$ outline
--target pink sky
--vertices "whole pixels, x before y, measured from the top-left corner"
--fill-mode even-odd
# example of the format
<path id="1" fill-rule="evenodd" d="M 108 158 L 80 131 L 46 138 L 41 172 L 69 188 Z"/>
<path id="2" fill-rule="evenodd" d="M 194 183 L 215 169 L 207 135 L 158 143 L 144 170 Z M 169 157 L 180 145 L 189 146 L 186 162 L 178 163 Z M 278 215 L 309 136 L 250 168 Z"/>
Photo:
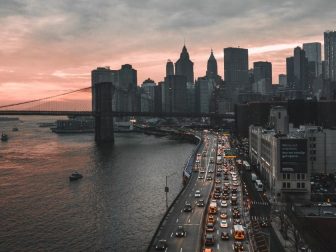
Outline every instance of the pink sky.
<path id="1" fill-rule="evenodd" d="M 104 1 L 90 1 L 86 0 L 71 2 L 64 0 L 55 1 L 48 0 L 25 3 L 11 2 L 3 3 L 0 13 L 0 22 L 2 26 L 0 33 L 0 104 L 16 101 L 29 100 L 90 86 L 90 71 L 99 66 L 109 66 L 113 69 L 119 69 L 122 64 L 132 64 L 138 71 L 138 84 L 149 77 L 157 82 L 164 79 L 166 60 L 170 59 L 175 62 L 178 58 L 185 40 L 191 59 L 194 63 L 195 77 L 204 76 L 208 57 L 212 47 L 218 63 L 219 74 L 223 77 L 223 48 L 240 46 L 249 49 L 250 69 L 255 61 L 271 61 L 273 66 L 273 82 L 278 83 L 278 74 L 285 73 L 285 58 L 292 55 L 293 48 L 306 42 L 323 42 L 323 32 L 332 27 L 336 20 L 334 13 L 336 2 L 331 0 L 318 1 L 308 0 L 304 3 L 289 0 L 282 2 L 271 0 L 261 4 L 259 0 L 242 1 L 215 0 L 208 2 L 199 0 L 167 1 L 148 0 L 136 1 L 122 0 Z"/>

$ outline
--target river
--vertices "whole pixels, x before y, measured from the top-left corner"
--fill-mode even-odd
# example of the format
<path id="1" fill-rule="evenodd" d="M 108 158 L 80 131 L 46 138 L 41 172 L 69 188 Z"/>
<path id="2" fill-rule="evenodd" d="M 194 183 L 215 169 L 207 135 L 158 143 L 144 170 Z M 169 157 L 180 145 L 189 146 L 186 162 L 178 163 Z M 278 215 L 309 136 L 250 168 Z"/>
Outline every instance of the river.
<path id="1" fill-rule="evenodd" d="M 188 143 L 134 133 L 115 134 L 115 142 L 114 146 L 96 147 L 92 134 L 82 134 L 58 135 L 51 132 L 49 128 L 39 128 L 37 122 L 51 122 L 57 119 L 52 117 L 22 116 L 19 121 L 0 122 L 0 131 L 5 131 L 9 136 L 8 142 L 0 142 L 0 251 L 145 251 L 147 246 L 165 211 L 165 176 L 169 174 L 168 183 L 170 189 L 168 200 L 172 201 L 182 187 L 182 169 L 195 145 Z M 68 176 L 74 171 L 80 172 L 84 177 L 80 181 L 69 182 Z M 20 131 L 12 132 L 12 127 L 18 127 Z"/>

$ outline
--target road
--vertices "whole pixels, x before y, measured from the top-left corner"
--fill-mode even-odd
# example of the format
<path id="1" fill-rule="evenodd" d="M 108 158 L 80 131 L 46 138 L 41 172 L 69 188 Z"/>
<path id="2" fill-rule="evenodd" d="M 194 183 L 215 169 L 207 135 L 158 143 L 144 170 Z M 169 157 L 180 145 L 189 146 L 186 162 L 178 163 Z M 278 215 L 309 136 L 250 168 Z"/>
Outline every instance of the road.
<path id="1" fill-rule="evenodd" d="M 233 233 L 234 222 L 233 213 L 233 208 L 236 207 L 239 209 L 241 216 L 240 221 L 244 228 L 245 226 L 245 222 L 243 216 L 243 210 L 242 206 L 243 202 L 243 196 L 241 184 L 241 180 L 236 166 L 233 158 L 223 158 L 223 164 L 218 163 L 216 166 L 216 171 L 214 174 L 214 179 L 220 179 L 220 183 L 216 183 L 216 186 L 221 186 L 223 189 L 226 183 L 231 188 L 228 192 L 228 197 L 230 198 L 226 201 L 227 205 L 220 206 L 223 199 L 223 192 L 221 195 L 220 199 L 217 200 L 218 210 L 217 214 L 215 216 L 216 220 L 215 225 L 215 230 L 214 233 L 216 243 L 212 246 L 203 246 L 203 248 L 210 247 L 215 251 L 234 251 L 234 243 L 235 241 Z M 224 147 L 218 149 L 218 153 L 223 157 L 223 150 L 230 148 L 229 139 L 224 137 L 222 138 L 219 147 Z M 233 205 L 231 204 L 232 188 L 237 188 L 237 205 Z M 223 212 L 227 214 L 227 227 L 221 227 L 220 224 L 223 219 L 219 216 Z M 245 240 L 241 243 L 243 243 L 244 251 L 251 251 L 248 238 L 246 236 L 246 231 L 245 234 Z M 225 232 L 229 234 L 229 240 L 221 240 L 221 232 Z M 233 180 L 236 180 L 238 182 L 238 186 L 233 186 Z M 234 176 L 230 173 L 230 171 L 237 174 L 236 179 L 233 179 Z"/>
<path id="2" fill-rule="evenodd" d="M 209 135 L 208 148 L 204 145 L 198 153 L 202 155 L 203 150 L 206 151 L 206 157 L 202 157 L 200 164 L 201 165 L 200 170 L 204 169 L 204 179 L 198 179 L 198 172 L 194 172 L 185 190 L 172 208 L 155 239 L 154 246 L 157 242 L 157 241 L 162 239 L 166 240 L 168 246 L 165 251 L 194 252 L 200 250 L 200 240 L 202 232 L 202 220 L 205 209 L 205 207 L 196 206 L 197 200 L 202 199 L 206 202 L 209 197 L 212 187 L 213 181 L 206 180 L 210 170 L 214 170 L 214 165 L 210 163 L 210 158 L 215 156 L 216 137 L 212 135 Z M 176 237 L 175 235 L 177 228 L 181 225 L 183 226 L 186 233 L 185 237 Z M 192 212 L 183 212 L 186 202 L 191 203 L 192 205 Z M 201 190 L 201 198 L 195 198 L 195 190 Z M 153 247 L 148 251 L 155 251 L 155 247 Z"/>
<path id="3" fill-rule="evenodd" d="M 242 172 L 242 178 L 246 186 L 249 195 L 245 197 L 249 199 L 250 205 L 250 209 L 249 213 L 251 221 L 256 221 L 260 223 L 261 221 L 265 220 L 270 223 L 271 206 L 267 198 L 265 197 L 263 192 L 259 192 L 257 191 L 251 178 L 251 171 L 246 171 L 243 167 Z M 265 228 L 260 227 L 261 232 L 265 237 L 265 241 L 268 243 L 267 248 L 270 244 L 272 252 L 284 252 L 284 250 L 274 231 L 270 224 L 269 227 L 263 227 Z"/>

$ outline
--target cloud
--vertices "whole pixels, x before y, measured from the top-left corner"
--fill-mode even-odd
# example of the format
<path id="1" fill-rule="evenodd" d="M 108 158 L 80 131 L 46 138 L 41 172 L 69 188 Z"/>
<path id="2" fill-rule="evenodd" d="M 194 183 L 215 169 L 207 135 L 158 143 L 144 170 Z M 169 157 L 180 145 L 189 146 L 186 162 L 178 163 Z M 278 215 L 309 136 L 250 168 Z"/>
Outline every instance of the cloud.
<path id="1" fill-rule="evenodd" d="M 0 55 L 1 59 L 0 68 L 14 73 L 0 71 L 0 84 L 11 82 L 20 85 L 24 83 L 52 83 L 52 88 L 56 82 L 63 88 L 67 85 L 76 87 L 90 84 L 90 71 L 100 65 L 108 65 L 117 70 L 122 64 L 129 63 L 138 69 L 139 80 L 150 77 L 158 81 L 163 80 L 166 59 L 177 60 L 185 38 L 191 58 L 195 63 L 195 77 L 204 75 L 210 48 L 214 49 L 218 63 L 218 68 L 223 76 L 223 47 L 238 46 L 249 48 L 251 59 L 274 61 L 276 71 L 284 71 L 285 56 L 291 52 L 290 47 L 304 42 L 323 41 L 323 30 L 332 29 L 336 21 L 334 11 L 336 7 L 336 0 L 286 0 L 282 1 L 274 0 L 214 0 L 210 1 L 198 0 L 110 0 L 78 0 L 74 1 L 62 0 L 27 1 L 23 0 L 1 0 L 0 15 Z M 27 86 L 23 85 L 22 90 Z"/>

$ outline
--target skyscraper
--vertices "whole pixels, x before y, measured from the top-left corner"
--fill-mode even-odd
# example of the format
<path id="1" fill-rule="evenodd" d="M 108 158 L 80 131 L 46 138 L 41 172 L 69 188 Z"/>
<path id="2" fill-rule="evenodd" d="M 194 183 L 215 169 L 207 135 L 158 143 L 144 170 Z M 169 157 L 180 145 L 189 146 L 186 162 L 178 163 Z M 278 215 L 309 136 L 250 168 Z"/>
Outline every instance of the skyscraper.
<path id="1" fill-rule="evenodd" d="M 324 41 L 325 69 L 325 74 L 326 79 L 328 79 L 332 81 L 336 81 L 336 31 L 328 31 L 324 32 Z"/>
<path id="2" fill-rule="evenodd" d="M 184 76 L 187 78 L 187 82 L 194 82 L 194 78 L 193 65 L 194 64 L 190 59 L 189 54 L 187 50 L 185 44 L 180 55 L 180 58 L 176 61 L 175 66 L 175 74 Z"/>
<path id="3" fill-rule="evenodd" d="M 117 85 L 118 74 L 117 71 L 109 69 L 111 68 L 109 67 L 99 67 L 96 69 L 91 71 L 91 76 L 92 96 L 92 110 L 95 111 L 96 105 L 95 96 L 94 91 L 95 93 L 94 85 L 98 83 L 110 82 L 112 86 L 113 85 Z"/>
<path id="4" fill-rule="evenodd" d="M 231 89 L 239 89 L 244 90 L 249 89 L 248 60 L 248 49 L 239 48 L 235 48 L 229 47 L 231 48 L 224 48 L 224 77 L 227 84 Z"/>
<path id="5" fill-rule="evenodd" d="M 268 93 L 272 91 L 272 65 L 270 62 L 266 62 L 260 61 L 258 62 L 254 62 L 254 66 L 253 70 L 254 80 L 255 84 L 262 83 L 260 82 L 264 83 L 265 87 L 264 89 L 265 93 Z M 264 92 L 260 92 L 258 93 L 262 93 Z"/>
<path id="6" fill-rule="evenodd" d="M 305 51 L 300 48 L 301 47 L 296 47 L 294 50 L 294 73 L 295 83 L 294 85 L 295 89 L 300 90 L 306 90 L 308 87 L 307 79 L 308 67 L 308 61 L 305 55 Z"/>
<path id="7" fill-rule="evenodd" d="M 319 77 L 322 75 L 322 71 L 321 52 L 321 43 L 315 42 L 313 43 L 304 43 L 303 45 L 303 49 L 305 52 L 306 57 L 308 60 L 308 62 L 314 62 L 314 65 L 315 77 Z"/>
<path id="8" fill-rule="evenodd" d="M 166 76 L 173 75 L 174 75 L 174 65 L 173 63 L 169 58 L 166 65 Z"/>
<path id="9" fill-rule="evenodd" d="M 212 78 L 213 79 L 217 78 L 218 73 L 217 66 L 217 62 L 213 54 L 213 50 L 211 50 L 211 53 L 207 63 L 207 68 L 206 75 L 208 78 Z"/>
<path id="10" fill-rule="evenodd" d="M 294 70 L 294 57 L 290 57 L 286 58 L 286 66 L 287 82 L 287 87 L 290 88 L 294 88 L 295 83 Z"/>
<path id="11" fill-rule="evenodd" d="M 120 111 L 136 111 L 140 108 L 137 108 L 137 100 L 136 102 L 137 96 L 137 71 L 131 67 L 133 66 L 129 64 L 124 64 L 118 72 L 119 72 L 119 83 L 118 102 L 118 106 L 120 107 Z"/>
<path id="12" fill-rule="evenodd" d="M 165 76 L 164 83 L 162 89 L 162 111 L 167 112 L 186 112 L 187 110 L 187 84 L 186 77 L 181 75 L 170 75 L 166 77 Z"/>

